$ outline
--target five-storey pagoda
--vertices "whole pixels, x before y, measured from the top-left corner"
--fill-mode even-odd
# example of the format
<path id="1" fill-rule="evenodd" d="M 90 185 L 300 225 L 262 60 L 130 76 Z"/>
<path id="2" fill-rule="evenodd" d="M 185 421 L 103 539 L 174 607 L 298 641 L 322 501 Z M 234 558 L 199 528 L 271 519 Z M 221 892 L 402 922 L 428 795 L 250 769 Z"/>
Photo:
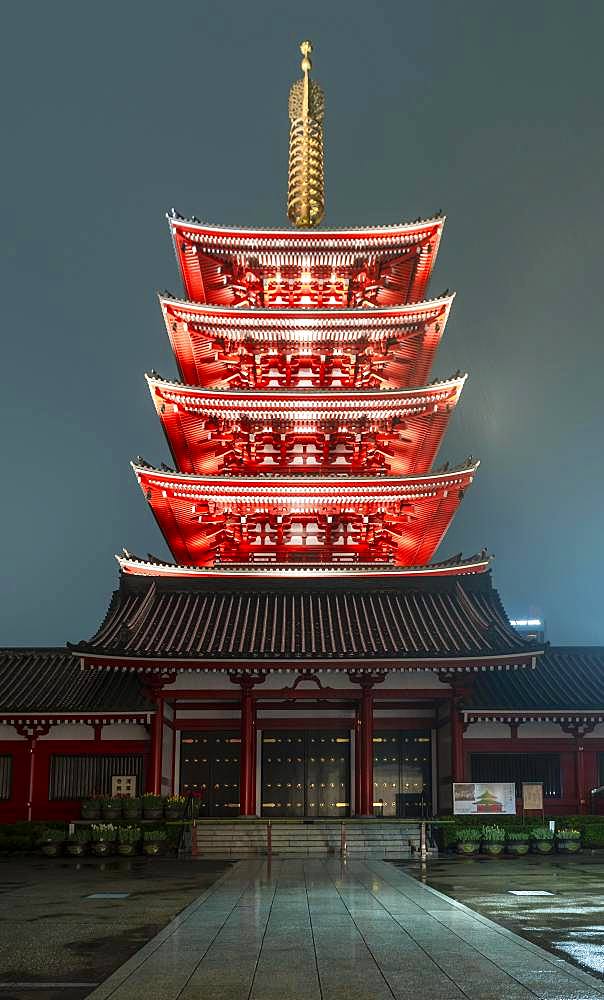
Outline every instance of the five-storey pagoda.
<path id="1" fill-rule="evenodd" d="M 160 302 L 181 381 L 147 375 L 150 393 L 168 441 L 175 469 L 134 462 L 135 475 L 174 557 L 174 564 L 122 555 L 120 588 L 97 635 L 76 649 L 84 667 L 137 671 L 155 700 L 148 787 L 201 791 L 206 815 L 298 815 L 399 814 L 412 807 L 427 812 L 441 805 L 426 749 L 412 781 L 403 766 L 403 732 L 429 732 L 428 713 L 449 725 L 449 763 L 441 763 L 441 783 L 463 775 L 460 710 L 474 672 L 534 666 L 536 649 L 512 631 L 491 583 L 487 555 L 431 562 L 476 470 L 477 462 L 434 468 L 436 456 L 466 376 L 430 381 L 432 365 L 454 297 L 426 297 L 444 223 L 442 217 L 393 226 L 341 230 L 317 229 L 323 214 L 323 93 L 311 76 L 310 43 L 302 43 L 302 78 L 291 88 L 288 213 L 294 228 L 275 230 L 226 229 L 170 213 L 169 224 L 186 297 L 161 296 Z M 397 778 L 381 783 L 374 745 L 377 730 L 397 734 Z M 318 760 L 329 761 L 331 780 L 317 780 Z M 297 746 L 295 755 L 276 757 L 274 743 Z M 328 743 L 330 758 L 312 757 L 314 743 Z"/>

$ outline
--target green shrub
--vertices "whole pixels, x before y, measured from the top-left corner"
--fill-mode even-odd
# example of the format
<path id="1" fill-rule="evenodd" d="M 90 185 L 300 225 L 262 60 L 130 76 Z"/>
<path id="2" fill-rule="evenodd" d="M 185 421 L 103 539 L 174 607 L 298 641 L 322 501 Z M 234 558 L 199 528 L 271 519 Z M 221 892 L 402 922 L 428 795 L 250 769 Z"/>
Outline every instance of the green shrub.
<path id="1" fill-rule="evenodd" d="M 120 825 L 117 830 L 117 839 L 119 843 L 136 844 L 140 842 L 142 838 L 142 832 L 140 827 L 127 825 Z"/>
<path id="2" fill-rule="evenodd" d="M 143 829 L 143 841 L 154 843 L 167 840 L 168 836 L 166 829 L 162 828 Z"/>
<path id="3" fill-rule="evenodd" d="M 556 829 L 556 835 L 557 839 L 562 840 L 581 840 L 581 835 L 580 831 L 576 829 L 567 828 L 565 829 Z"/>
<path id="4" fill-rule="evenodd" d="M 455 842 L 460 843 L 479 843 L 481 839 L 480 829 L 476 827 L 457 827 L 455 830 Z"/>
<path id="5" fill-rule="evenodd" d="M 64 827 L 60 829 L 50 828 L 43 830 L 39 838 L 41 842 L 52 843 L 60 843 L 66 840 L 66 835 L 65 828 Z"/>
<path id="6" fill-rule="evenodd" d="M 506 842 L 528 842 L 529 838 L 529 834 L 528 830 L 524 831 L 520 830 L 506 830 Z"/>
<path id="7" fill-rule="evenodd" d="M 114 824 L 108 823 L 101 823 L 97 824 L 92 824 L 90 828 L 90 834 L 92 842 L 111 842 L 115 841 L 117 828 Z"/>
<path id="8" fill-rule="evenodd" d="M 506 830 L 501 826 L 493 824 L 483 826 L 481 833 L 481 840 L 498 843 L 504 843 L 506 836 Z"/>
<path id="9" fill-rule="evenodd" d="M 76 826 L 73 834 L 69 835 L 69 841 L 79 843 L 85 844 L 89 842 L 91 838 L 89 828 L 85 826 Z"/>
<path id="10" fill-rule="evenodd" d="M 549 826 L 536 826 L 531 829 L 530 834 L 531 838 L 535 840 L 553 840 L 554 834 L 552 830 L 550 830 Z"/>

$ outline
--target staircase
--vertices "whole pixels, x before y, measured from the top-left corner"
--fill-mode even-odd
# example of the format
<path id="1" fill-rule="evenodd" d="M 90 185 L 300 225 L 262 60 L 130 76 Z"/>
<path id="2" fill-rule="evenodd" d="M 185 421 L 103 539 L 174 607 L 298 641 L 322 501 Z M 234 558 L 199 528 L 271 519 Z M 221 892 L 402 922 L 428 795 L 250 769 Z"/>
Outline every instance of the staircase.
<path id="1" fill-rule="evenodd" d="M 410 857 L 413 849 L 419 849 L 420 827 L 418 823 L 386 822 L 375 820 L 341 823 L 337 821 L 318 821 L 310 823 L 270 822 L 260 820 L 256 822 L 215 822 L 203 819 L 193 831 L 193 853 L 200 858 L 226 858 L 241 859 L 255 856 L 298 857 L 345 856 L 351 858 L 365 858 L 402 859 Z"/>

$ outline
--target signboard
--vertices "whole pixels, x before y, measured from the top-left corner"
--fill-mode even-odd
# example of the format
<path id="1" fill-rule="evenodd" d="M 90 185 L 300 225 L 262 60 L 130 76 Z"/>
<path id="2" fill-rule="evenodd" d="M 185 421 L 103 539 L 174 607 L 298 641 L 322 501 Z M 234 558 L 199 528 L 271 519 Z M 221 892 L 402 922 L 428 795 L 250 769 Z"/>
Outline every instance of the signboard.
<path id="1" fill-rule="evenodd" d="M 516 813 L 516 794 L 514 782 L 503 783 L 489 782 L 464 782 L 453 784 L 453 810 L 455 815 L 499 815 Z"/>
<path id="2" fill-rule="evenodd" d="M 522 796 L 523 810 L 534 810 L 542 812 L 544 808 L 543 801 L 543 782 L 522 782 Z"/>
<path id="3" fill-rule="evenodd" d="M 119 796 L 126 797 L 135 797 L 136 793 L 136 775 L 114 775 L 111 780 L 112 784 L 111 793 L 113 797 Z"/>

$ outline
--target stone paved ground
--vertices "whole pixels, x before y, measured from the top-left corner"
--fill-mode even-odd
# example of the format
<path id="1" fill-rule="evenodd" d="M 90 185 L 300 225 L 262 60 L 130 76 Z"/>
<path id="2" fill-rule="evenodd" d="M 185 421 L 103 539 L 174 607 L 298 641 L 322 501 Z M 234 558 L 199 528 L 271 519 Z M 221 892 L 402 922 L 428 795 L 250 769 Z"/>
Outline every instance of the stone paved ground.
<path id="1" fill-rule="evenodd" d="M 1 858 L 0 863 L 0 1000 L 79 1000 L 91 992 L 92 986 L 40 988 L 40 983 L 99 983 L 161 929 L 229 867 L 229 863 L 184 861 L 165 859 L 138 859 L 101 862 L 88 857 L 79 863 L 71 859 Z M 87 900 L 85 896 L 100 891 L 124 891 L 130 894 L 125 900 Z M 38 984 L 30 988 L 14 985 L 17 983 Z"/>
<path id="2" fill-rule="evenodd" d="M 521 859 L 504 859 L 500 861 L 449 857 L 440 858 L 422 866 L 418 863 L 407 863 L 403 870 L 515 932 L 565 958 L 569 959 L 589 973 L 604 977 L 604 855 L 602 851 L 584 853 L 576 857 L 541 857 L 532 855 Z M 520 890 L 526 892 L 552 892 L 551 896 L 515 896 L 507 890 Z"/>
<path id="3" fill-rule="evenodd" d="M 604 997 L 604 983 L 419 882 L 385 861 L 295 860 L 239 862 L 89 996 L 91 1000 L 295 1000 L 418 1000 L 531 1000 L 593 1000 Z"/>

